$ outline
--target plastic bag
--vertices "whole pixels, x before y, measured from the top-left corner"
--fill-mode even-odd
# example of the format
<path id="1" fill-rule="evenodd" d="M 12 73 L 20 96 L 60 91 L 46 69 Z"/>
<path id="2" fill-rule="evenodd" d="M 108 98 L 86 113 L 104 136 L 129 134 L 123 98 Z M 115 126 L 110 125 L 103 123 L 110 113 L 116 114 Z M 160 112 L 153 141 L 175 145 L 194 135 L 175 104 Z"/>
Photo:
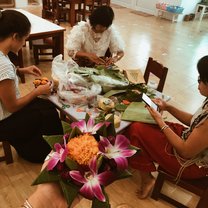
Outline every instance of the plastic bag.
<path id="1" fill-rule="evenodd" d="M 63 60 L 63 55 L 61 54 L 57 56 L 53 59 L 52 64 L 52 75 L 51 75 L 53 79 L 56 79 L 60 81 L 58 82 L 66 82 L 66 76 L 69 72 L 75 70 L 73 69 L 78 69 L 79 67 L 75 61 L 73 61 L 70 57 L 68 61 Z"/>
<path id="2" fill-rule="evenodd" d="M 79 67 L 76 62 L 75 62 L 70 58 L 66 61 L 62 60 L 63 55 L 59 55 L 54 58 L 54 59 L 52 63 L 52 77 L 54 82 L 58 82 L 57 93 L 61 99 L 62 99 L 68 102 L 66 103 L 73 104 L 92 104 L 95 100 L 96 96 L 101 93 L 102 90 L 100 85 L 95 83 L 89 82 L 89 80 L 84 78 L 82 75 L 76 74 L 73 72 L 79 70 Z"/>

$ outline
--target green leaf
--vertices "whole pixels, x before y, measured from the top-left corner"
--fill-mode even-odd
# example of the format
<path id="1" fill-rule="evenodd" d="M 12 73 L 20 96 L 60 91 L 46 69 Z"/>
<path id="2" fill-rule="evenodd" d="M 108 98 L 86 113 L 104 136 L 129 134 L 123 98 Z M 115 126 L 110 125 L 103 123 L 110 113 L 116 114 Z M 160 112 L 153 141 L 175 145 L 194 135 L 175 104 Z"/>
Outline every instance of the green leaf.
<path id="1" fill-rule="evenodd" d="M 81 135 L 82 135 L 82 133 L 79 128 L 75 127 L 76 128 L 73 128 L 70 134 L 69 138 L 73 138 L 78 136 Z"/>
<path id="2" fill-rule="evenodd" d="M 119 172 L 117 172 L 116 176 L 116 180 L 118 180 L 130 177 L 132 176 L 131 172 L 130 172 L 127 170 L 123 170 Z"/>
<path id="3" fill-rule="evenodd" d="M 63 121 L 61 122 L 62 124 L 64 134 L 69 133 L 71 132 L 71 128 L 69 124 L 69 123 Z"/>
<path id="4" fill-rule="evenodd" d="M 60 183 L 64 196 L 67 201 L 68 206 L 71 207 L 71 205 L 74 200 L 78 194 L 80 188 L 76 185 L 72 183 L 68 182 L 66 183 L 61 180 Z"/>
<path id="5" fill-rule="evenodd" d="M 57 143 L 61 143 L 62 139 L 63 139 L 63 135 L 51 135 L 49 136 L 43 136 L 43 137 L 45 140 L 50 146 L 54 151 L 54 144 Z"/>
<path id="6" fill-rule="evenodd" d="M 90 117 L 91 116 L 87 113 L 86 112 L 85 121 L 87 123 Z"/>
<path id="7" fill-rule="evenodd" d="M 49 171 L 45 168 L 46 169 L 43 169 L 37 178 L 33 181 L 32 185 L 36 185 L 44 183 L 52 182 L 56 182 L 60 180 L 60 178 L 58 174 L 56 173 L 58 172 L 53 171 Z"/>
<path id="8" fill-rule="evenodd" d="M 92 204 L 91 208 L 111 208 L 111 205 L 110 205 L 108 196 L 105 191 L 103 187 L 102 188 L 103 194 L 105 195 L 106 201 L 107 202 L 102 202 L 97 199 L 98 198 L 93 198 L 92 203 Z"/>
<path id="9" fill-rule="evenodd" d="M 124 104 L 120 103 L 122 104 L 116 104 L 115 107 L 116 110 L 121 112 L 125 111 L 128 106 Z"/>
<path id="10" fill-rule="evenodd" d="M 97 134 L 105 137 L 112 136 L 116 136 L 116 131 L 114 125 L 114 115 L 112 114 L 106 121 L 110 122 L 109 126 L 106 127 L 106 125 L 103 125 L 97 132 Z"/>
<path id="11" fill-rule="evenodd" d="M 78 169 L 78 165 L 76 161 L 73 160 L 68 157 L 65 159 L 65 164 L 68 165 L 66 166 L 70 168 L 70 170 L 77 170 Z"/>
<path id="12" fill-rule="evenodd" d="M 111 90 L 109 91 L 102 96 L 106 97 L 107 97 L 107 98 L 112 96 L 118 94 L 126 92 L 126 90 Z"/>

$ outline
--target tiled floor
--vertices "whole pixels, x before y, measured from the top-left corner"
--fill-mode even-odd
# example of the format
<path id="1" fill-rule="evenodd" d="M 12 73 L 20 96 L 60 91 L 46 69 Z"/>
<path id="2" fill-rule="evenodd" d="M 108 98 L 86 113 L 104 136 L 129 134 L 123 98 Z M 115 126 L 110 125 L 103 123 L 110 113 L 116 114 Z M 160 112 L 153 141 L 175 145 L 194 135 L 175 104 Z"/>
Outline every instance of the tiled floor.
<path id="1" fill-rule="evenodd" d="M 126 43 L 125 56 L 117 65 L 123 69 L 135 69 L 139 68 L 143 73 L 145 68 L 147 61 L 150 56 L 162 63 L 165 66 L 169 68 L 168 74 L 164 90 L 165 93 L 171 96 L 170 102 L 183 109 L 190 112 L 194 112 L 204 99 L 199 93 L 197 89 L 197 75 L 196 64 L 198 59 L 208 53 L 208 38 L 207 34 L 208 30 L 207 18 L 201 22 L 197 21 L 174 23 L 164 19 L 157 18 L 153 16 L 144 17 L 133 13 L 128 9 L 118 6 L 113 7 L 115 14 L 115 20 L 114 22 Z M 0 199 L 2 208 L 15 208 L 20 206 L 23 201 L 35 188 L 30 186 L 31 182 L 35 178 L 39 171 L 41 165 L 35 165 L 27 162 L 18 157 L 14 150 L 14 164 L 8 165 L 0 162 Z M 151 199 L 141 200 L 137 199 L 135 193 L 139 183 L 139 177 L 136 171 L 132 178 L 119 181 L 115 183 L 107 188 L 113 208 L 115 208 L 120 204 L 129 204 L 125 207 L 142 208 L 167 208 L 173 206 L 161 201 L 155 201 Z M 192 208 L 194 208 L 198 198 L 173 186 L 167 184 L 164 190 Z M 23 94 L 28 92 L 33 86 L 32 82 L 34 78 L 28 76 L 26 79 L 26 84 L 20 84 L 21 90 Z M 30 52 L 27 46 L 24 50 L 25 64 L 33 64 L 32 50 Z M 42 62 L 39 66 L 43 71 L 44 75 L 50 77 L 50 73 L 51 63 Z M 26 9 L 39 15 L 41 14 L 41 8 L 37 6 L 30 6 Z M 87 208 L 91 206 L 88 201 L 83 200 L 75 208 Z M 66 27 L 68 32 L 71 29 L 69 23 L 61 23 L 61 26 Z M 167 117 L 171 120 L 176 120 L 169 116 Z M 65 52 L 65 59 L 67 59 L 67 55 Z"/>

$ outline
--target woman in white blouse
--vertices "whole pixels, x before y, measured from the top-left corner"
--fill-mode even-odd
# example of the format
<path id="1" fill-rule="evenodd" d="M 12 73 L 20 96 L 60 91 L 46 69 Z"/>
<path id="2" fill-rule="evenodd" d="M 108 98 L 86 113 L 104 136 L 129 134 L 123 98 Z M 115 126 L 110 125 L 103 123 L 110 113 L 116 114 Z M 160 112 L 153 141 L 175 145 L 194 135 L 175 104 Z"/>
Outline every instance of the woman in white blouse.
<path id="1" fill-rule="evenodd" d="M 79 25 L 74 26 L 69 33 L 67 42 L 66 46 L 69 56 L 73 58 L 80 66 L 89 66 L 98 65 L 102 64 L 109 65 L 113 64 L 119 60 L 124 56 L 124 45 L 123 41 L 113 25 L 112 24 L 114 17 L 114 13 L 111 7 L 107 6 L 102 6 L 95 9 L 86 22 L 82 21 L 77 24 Z"/>

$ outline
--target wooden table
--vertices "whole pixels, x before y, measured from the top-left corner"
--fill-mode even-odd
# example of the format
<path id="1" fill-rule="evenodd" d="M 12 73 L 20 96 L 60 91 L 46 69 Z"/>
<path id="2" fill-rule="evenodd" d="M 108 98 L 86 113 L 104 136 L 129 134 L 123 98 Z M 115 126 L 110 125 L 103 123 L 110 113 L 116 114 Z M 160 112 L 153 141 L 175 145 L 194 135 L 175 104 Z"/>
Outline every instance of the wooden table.
<path id="1" fill-rule="evenodd" d="M 31 31 L 28 41 L 37 39 L 41 39 L 49 37 L 51 37 L 54 39 L 55 49 L 55 55 L 57 55 L 62 54 L 64 58 L 64 32 L 66 29 L 51 22 L 33 14 L 22 9 L 15 9 L 18 11 L 22 13 L 27 16 L 27 17 L 31 23 L 32 27 L 31 26 Z M 18 54 L 19 62 L 19 67 L 23 67 L 24 65 L 24 63 L 22 51 L 21 49 Z M 24 83 L 25 82 L 25 78 L 23 77 L 21 77 L 21 81 Z"/>
<path id="2" fill-rule="evenodd" d="M 77 110 L 79 108 L 75 105 L 69 104 L 71 105 L 67 106 L 61 102 L 57 94 L 54 94 L 48 97 L 48 99 L 58 108 L 61 113 L 61 115 L 64 115 L 71 119 L 73 121 L 77 121 L 85 119 L 86 113 L 88 113 L 88 111 L 84 112 L 81 112 Z M 121 120 L 120 126 L 114 130 L 116 130 L 116 133 L 120 133 L 121 132 L 127 127 L 131 124 L 131 121 L 127 121 Z M 167 102 L 168 101 L 171 99 L 170 96 L 164 94 L 158 91 L 154 90 L 154 92 L 155 96 L 164 100 Z M 89 113 L 94 117 L 98 116 L 98 113 L 93 112 L 93 109 L 89 109 Z"/>
<path id="3" fill-rule="evenodd" d="M 87 112 L 78 112 L 76 106 L 70 105 L 70 107 L 65 107 L 64 104 L 61 103 L 58 97 L 59 96 L 55 94 L 48 97 L 48 98 L 51 102 L 55 104 L 58 109 L 65 115 L 67 116 L 74 121 L 77 121 L 85 119 L 86 113 Z M 116 132 L 118 133 L 125 129 L 125 128 L 131 124 L 131 122 L 127 121 L 121 121 L 120 125 L 117 129 L 116 127 Z M 96 117 L 97 114 L 95 113 L 91 113 L 93 114 L 91 115 Z"/>

